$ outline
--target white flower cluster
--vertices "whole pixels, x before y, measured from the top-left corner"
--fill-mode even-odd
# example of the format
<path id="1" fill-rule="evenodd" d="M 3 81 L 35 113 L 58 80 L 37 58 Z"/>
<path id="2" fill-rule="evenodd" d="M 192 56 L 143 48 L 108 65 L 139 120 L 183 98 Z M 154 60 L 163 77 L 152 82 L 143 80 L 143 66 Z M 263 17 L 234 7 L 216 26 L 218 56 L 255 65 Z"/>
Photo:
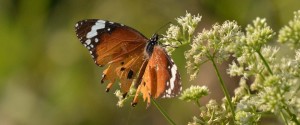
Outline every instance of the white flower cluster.
<path id="1" fill-rule="evenodd" d="M 190 78 L 191 80 L 195 78 L 200 68 L 200 65 L 208 60 L 214 59 L 218 62 L 222 62 L 223 60 L 228 58 L 230 55 L 228 52 L 230 44 L 234 43 L 241 34 L 239 26 L 234 22 L 227 21 L 222 24 L 223 25 L 216 24 L 213 26 L 211 30 L 205 30 L 205 29 L 194 38 L 192 43 L 191 44 L 191 49 L 186 52 L 185 56 L 187 60 L 187 65 L 186 67 L 189 74 L 191 74 Z"/>
<path id="2" fill-rule="evenodd" d="M 237 112 L 235 118 L 236 120 L 237 118 L 236 124 L 245 125 L 251 125 L 256 124 L 259 119 L 260 119 L 260 115 L 254 114 L 256 113 L 242 111 L 241 112 Z"/>
<path id="3" fill-rule="evenodd" d="M 231 114 L 234 119 L 236 124 L 257 124 L 262 116 L 261 113 L 273 113 L 284 120 L 286 124 L 300 124 L 300 67 L 300 49 L 295 50 L 295 58 L 283 57 L 280 59 L 278 55 L 280 49 L 277 47 L 272 47 L 267 44 L 275 36 L 275 32 L 266 24 L 266 19 L 256 18 L 253 22 L 253 24 L 247 26 L 244 33 L 235 22 L 225 21 L 222 25 L 216 24 L 209 30 L 204 30 L 196 36 L 191 44 L 191 49 L 186 52 L 187 66 L 188 73 L 191 74 L 191 79 L 195 78 L 202 64 L 208 61 L 215 61 L 220 63 L 225 60 L 230 56 L 236 57 L 229 66 L 227 73 L 231 76 L 237 76 L 241 77 L 240 86 L 235 90 L 235 94 L 232 98 L 232 102 L 235 106 L 235 114 L 230 113 L 228 102 L 224 101 L 220 106 L 211 102 L 206 105 L 206 110 L 201 113 L 200 118 L 194 118 L 194 122 L 190 123 L 191 124 L 197 123 L 202 124 L 210 123 L 208 119 L 218 119 L 222 119 L 221 123 L 229 123 L 224 118 L 224 116 L 219 116 L 219 114 Z M 289 25 L 280 30 L 278 41 L 281 43 L 286 43 L 294 49 L 296 48 L 300 48 L 300 11 L 296 11 L 295 14 L 294 20 L 290 21 Z M 212 104 L 215 104 L 214 107 L 220 107 L 217 109 L 213 109 Z M 210 117 L 214 114 L 214 118 Z"/>
<path id="4" fill-rule="evenodd" d="M 178 23 L 182 26 L 182 29 L 184 32 L 187 31 L 189 35 L 193 35 L 194 32 L 197 25 L 201 20 L 201 16 L 199 16 L 199 14 L 196 16 L 192 16 L 190 13 L 186 12 L 186 15 L 183 17 L 178 18 L 176 19 Z"/>
<path id="5" fill-rule="evenodd" d="M 165 35 L 164 34 L 162 39 L 164 46 L 166 46 L 166 49 L 169 55 L 175 50 L 175 48 L 185 44 L 190 43 L 190 41 L 198 24 L 201 20 L 201 16 L 197 15 L 198 16 L 192 16 L 190 13 L 186 12 L 186 15 L 182 17 L 177 18 L 176 20 L 179 25 L 177 25 L 171 24 Z"/>
<path id="6" fill-rule="evenodd" d="M 233 63 L 229 65 L 228 74 L 232 76 L 242 76 L 242 79 L 247 79 L 251 76 L 254 80 L 250 87 L 244 84 L 237 88 L 234 99 L 235 103 L 237 103 L 236 114 L 235 119 L 237 123 L 242 124 L 256 122 L 260 119 L 261 115 L 258 115 L 257 111 L 264 112 L 271 112 L 275 114 L 284 113 L 284 116 L 292 117 L 294 112 L 297 111 L 300 106 L 298 102 L 292 104 L 290 100 L 299 100 L 298 93 L 299 95 L 299 79 L 300 73 L 299 62 L 297 62 L 297 51 L 296 54 L 295 59 L 285 58 L 278 60 L 278 56 L 279 47 L 271 47 L 265 44 L 276 34 L 266 25 L 265 19 L 257 18 L 252 25 L 247 26 L 245 36 L 241 37 L 240 43 L 234 47 L 238 48 L 234 50 L 233 56 L 237 58 Z M 256 94 L 250 94 L 250 91 L 256 91 Z M 293 123 L 298 121 L 296 119 L 292 119 Z M 296 114 L 300 114 L 299 110 Z"/>
<path id="7" fill-rule="evenodd" d="M 132 86 L 127 94 L 127 95 L 124 99 L 124 94 L 123 96 L 124 92 L 123 94 L 120 90 L 116 90 L 114 94 L 115 94 L 118 99 L 117 106 L 119 107 L 123 107 L 125 102 L 129 101 L 133 101 L 132 100 L 135 95 L 136 91 L 137 90 L 133 87 Z"/>
<path id="8" fill-rule="evenodd" d="M 114 93 L 119 100 L 117 104 L 118 107 L 123 107 L 124 105 L 125 100 L 123 99 L 123 95 L 121 91 L 120 90 L 116 90 L 115 93 Z"/>
<path id="9" fill-rule="evenodd" d="M 299 49 L 300 47 L 300 10 L 296 11 L 298 12 L 294 12 L 294 18 L 293 20 L 289 22 L 289 24 L 283 27 L 279 32 L 278 41 L 281 43 L 287 43 L 287 45 L 293 49 Z"/>
<path id="10" fill-rule="evenodd" d="M 180 99 L 188 102 L 191 101 L 198 101 L 200 98 L 209 94 L 209 91 L 207 87 L 205 86 L 191 86 L 191 87 L 187 89 L 181 94 Z"/>
<path id="11" fill-rule="evenodd" d="M 193 117 L 193 122 L 189 122 L 188 125 L 216 125 L 221 124 L 228 125 L 233 122 L 230 121 L 230 117 L 232 117 L 229 110 L 224 104 L 224 101 L 222 105 L 218 104 L 215 100 L 210 100 L 206 106 L 205 107 L 200 109 L 201 113 L 200 112 L 200 117 Z"/>
<path id="12" fill-rule="evenodd" d="M 241 37 L 241 43 L 253 48 L 254 50 L 259 51 L 259 49 L 269 41 L 275 34 L 269 26 L 267 25 L 266 20 L 266 19 L 257 18 L 253 21 L 253 25 L 248 25 L 246 28 L 246 32 L 245 36 Z"/>

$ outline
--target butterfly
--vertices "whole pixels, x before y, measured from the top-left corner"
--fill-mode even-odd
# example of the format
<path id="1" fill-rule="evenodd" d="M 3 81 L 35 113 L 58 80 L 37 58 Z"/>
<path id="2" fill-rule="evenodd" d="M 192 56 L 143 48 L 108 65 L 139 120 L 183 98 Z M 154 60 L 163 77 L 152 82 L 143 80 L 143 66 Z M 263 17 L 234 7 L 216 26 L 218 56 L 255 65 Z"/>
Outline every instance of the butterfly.
<path id="1" fill-rule="evenodd" d="M 101 83 L 108 81 L 108 84 L 106 88 L 106 93 L 110 90 L 113 84 L 118 80 L 120 83 L 120 88 L 124 98 L 125 98 L 131 86 L 135 87 L 137 91 L 131 104 L 133 106 L 137 105 L 139 93 L 142 93 L 143 98 L 149 106 L 151 98 L 165 98 L 174 97 L 178 95 L 182 89 L 181 84 L 181 79 L 177 67 L 172 59 L 166 52 L 164 48 L 158 44 L 159 37 L 156 33 L 149 39 L 138 31 L 128 26 L 118 23 L 103 20 L 93 19 L 88 19 L 77 22 L 75 26 L 76 34 L 81 43 L 88 49 L 96 65 L 101 66 L 99 67 L 108 66 L 103 72 Z"/>

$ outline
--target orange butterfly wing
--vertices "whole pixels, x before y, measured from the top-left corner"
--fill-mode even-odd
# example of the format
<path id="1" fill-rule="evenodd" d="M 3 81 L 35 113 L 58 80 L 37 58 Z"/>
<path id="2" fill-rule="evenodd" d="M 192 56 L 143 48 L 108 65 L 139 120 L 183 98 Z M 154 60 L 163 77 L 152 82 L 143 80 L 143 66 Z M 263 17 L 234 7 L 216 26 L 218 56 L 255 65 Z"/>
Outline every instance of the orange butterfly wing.
<path id="1" fill-rule="evenodd" d="M 181 90 L 180 76 L 177 70 L 177 66 L 175 65 L 173 61 L 167 54 L 163 48 L 157 45 L 153 48 L 153 52 L 149 59 L 148 63 L 144 72 L 141 84 L 138 87 L 138 88 L 137 92 L 141 92 L 143 95 L 144 100 L 147 100 L 149 106 L 151 96 L 152 97 L 156 98 L 163 97 L 172 97 L 177 96 L 177 95 Z M 134 99 L 133 103 L 134 105 L 137 101 L 137 95 Z"/>
<path id="2" fill-rule="evenodd" d="M 135 30 L 122 24 L 100 20 L 95 19 L 86 20 L 80 21 L 76 24 L 76 30 L 77 36 L 85 47 L 89 49 L 90 53 L 94 60 L 97 65 L 101 66 L 108 65 L 108 68 L 105 69 L 103 73 L 102 84 L 105 80 L 109 81 L 106 91 L 108 91 L 116 80 L 116 79 L 120 79 L 121 84 L 120 84 L 122 92 L 126 95 L 129 89 L 134 78 L 138 72 L 143 62 L 144 58 L 144 54 L 143 54 L 146 43 L 148 41 L 147 38 Z"/>

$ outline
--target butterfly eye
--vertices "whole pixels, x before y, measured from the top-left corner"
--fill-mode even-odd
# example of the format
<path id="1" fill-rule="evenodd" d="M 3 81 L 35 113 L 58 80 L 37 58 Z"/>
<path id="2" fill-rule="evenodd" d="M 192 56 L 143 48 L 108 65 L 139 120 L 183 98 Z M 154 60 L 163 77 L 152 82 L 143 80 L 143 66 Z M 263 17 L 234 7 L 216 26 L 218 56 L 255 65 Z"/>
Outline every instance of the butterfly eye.
<path id="1" fill-rule="evenodd" d="M 150 40 L 151 41 L 158 41 L 159 37 L 159 35 L 157 34 L 153 34 Z"/>

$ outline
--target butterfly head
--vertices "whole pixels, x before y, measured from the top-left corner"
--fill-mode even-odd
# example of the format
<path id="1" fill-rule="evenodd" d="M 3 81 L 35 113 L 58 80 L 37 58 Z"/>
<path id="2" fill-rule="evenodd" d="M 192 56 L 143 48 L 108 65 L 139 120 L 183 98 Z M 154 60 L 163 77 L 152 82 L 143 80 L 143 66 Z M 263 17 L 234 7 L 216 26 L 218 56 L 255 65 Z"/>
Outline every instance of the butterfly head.
<path id="1" fill-rule="evenodd" d="M 153 34 L 153 35 L 149 40 L 146 46 L 146 50 L 145 48 L 146 54 L 150 57 L 151 56 L 154 48 L 154 46 L 158 44 L 159 35 L 157 34 Z"/>
<path id="2" fill-rule="evenodd" d="M 156 34 L 153 34 L 149 41 L 150 43 L 152 41 L 157 43 L 158 39 L 159 39 L 159 35 L 155 33 Z"/>

